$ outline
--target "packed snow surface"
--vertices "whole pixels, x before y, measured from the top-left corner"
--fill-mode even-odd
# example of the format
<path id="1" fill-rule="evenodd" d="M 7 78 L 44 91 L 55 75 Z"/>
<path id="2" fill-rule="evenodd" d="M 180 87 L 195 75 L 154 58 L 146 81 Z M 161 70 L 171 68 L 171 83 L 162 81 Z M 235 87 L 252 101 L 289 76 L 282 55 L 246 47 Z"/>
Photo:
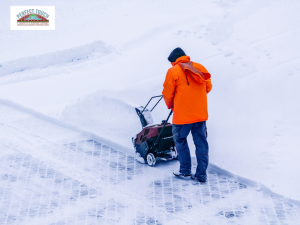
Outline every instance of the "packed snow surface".
<path id="1" fill-rule="evenodd" d="M 299 90 L 300 56 L 299 1 L 289 0 L 196 0 L 178 1 L 180 0 L 149 1 L 128 0 L 104 1 L 50 1 L 56 8 L 56 31 L 9 31 L 9 5 L 25 5 L 21 0 L 0 2 L 0 11 L 4 22 L 0 23 L 0 97 L 11 101 L 93 133 L 113 143 L 132 149 L 131 138 L 142 129 L 134 108 L 146 104 L 150 97 L 161 94 L 163 82 L 167 71 L 171 66 L 167 59 L 170 52 L 177 47 L 181 47 L 191 59 L 204 65 L 212 75 L 213 88 L 208 97 L 209 110 L 208 131 L 208 139 L 210 146 L 210 162 L 236 175 L 259 182 L 273 191 L 289 198 L 300 200 L 299 160 L 300 156 L 300 121 Z M 159 122 L 167 117 L 168 110 L 162 101 L 152 113 L 154 120 Z M 31 5 L 46 4 L 36 0 L 30 0 L 25 3 Z M 190 137 L 189 142 L 192 152 L 194 147 Z"/>
<path id="2" fill-rule="evenodd" d="M 0 100 L 0 145 L 1 149 L 0 162 L 0 224 L 6 225 L 17 224 L 73 224 L 121 224 L 154 224 L 158 225 L 189 224 L 241 224 L 245 225 L 260 224 L 266 225 L 281 224 L 298 224 L 300 212 L 300 204 L 273 193 L 259 184 L 231 174 L 211 164 L 208 169 L 208 182 L 200 183 L 189 178 L 181 179 L 172 175 L 172 171 L 178 167 L 178 161 L 158 161 L 155 168 L 135 161 L 134 154 L 131 150 L 106 141 L 95 135 L 9 102 Z M 197 165 L 193 161 L 193 169 Z"/>

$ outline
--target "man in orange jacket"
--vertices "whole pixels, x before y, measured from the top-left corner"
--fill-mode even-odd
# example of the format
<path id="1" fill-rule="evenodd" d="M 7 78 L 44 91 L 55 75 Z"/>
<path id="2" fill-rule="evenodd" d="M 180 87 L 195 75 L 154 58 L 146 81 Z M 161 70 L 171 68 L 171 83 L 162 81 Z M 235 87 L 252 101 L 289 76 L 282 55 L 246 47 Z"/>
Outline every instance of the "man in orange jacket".
<path id="1" fill-rule="evenodd" d="M 172 66 L 168 71 L 165 79 L 163 92 L 162 93 L 166 104 L 169 109 L 172 108 L 173 112 L 173 122 L 172 129 L 175 146 L 177 150 L 180 164 L 180 168 L 179 172 L 174 172 L 174 176 L 180 176 L 184 177 L 191 176 L 192 179 L 202 182 L 206 182 L 207 176 L 206 172 L 208 164 L 208 149 L 206 121 L 208 119 L 207 100 L 207 95 L 212 88 L 210 73 L 200 64 L 190 61 L 190 57 L 186 55 L 181 48 L 175 48 L 167 59 L 171 62 Z M 187 142 L 187 137 L 190 131 L 191 131 L 196 148 L 197 168 L 195 174 L 191 174 L 191 160 L 190 151 Z"/>

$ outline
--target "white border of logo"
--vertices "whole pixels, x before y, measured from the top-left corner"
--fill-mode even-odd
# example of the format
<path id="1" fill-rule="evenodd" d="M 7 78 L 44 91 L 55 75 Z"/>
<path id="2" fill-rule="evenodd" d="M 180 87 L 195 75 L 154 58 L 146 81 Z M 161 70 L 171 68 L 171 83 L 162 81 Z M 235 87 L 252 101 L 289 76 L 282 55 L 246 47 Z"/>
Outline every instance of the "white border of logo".
<path id="1" fill-rule="evenodd" d="M 55 30 L 55 6 L 11 6 L 10 9 L 10 29 L 13 30 Z M 18 26 L 18 22 L 16 21 L 21 18 L 19 14 L 23 12 L 25 13 L 23 15 L 32 13 L 33 12 L 38 15 L 39 13 L 37 12 L 41 12 L 46 13 L 43 15 L 48 15 L 49 25 L 47 26 L 28 25 L 26 26 Z"/>

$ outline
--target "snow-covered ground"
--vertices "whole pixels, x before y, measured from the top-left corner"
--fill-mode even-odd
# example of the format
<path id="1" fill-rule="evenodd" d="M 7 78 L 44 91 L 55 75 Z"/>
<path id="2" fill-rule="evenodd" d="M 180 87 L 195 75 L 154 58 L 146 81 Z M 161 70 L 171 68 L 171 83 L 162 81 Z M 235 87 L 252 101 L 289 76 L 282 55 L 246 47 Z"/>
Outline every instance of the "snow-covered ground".
<path id="1" fill-rule="evenodd" d="M 24 5 L 22 0 L 0 1 L 0 12 L 4 22 L 0 24 L 0 98 L 9 100 L 92 133 L 98 137 L 132 150 L 131 138 L 142 129 L 133 107 L 144 105 L 150 97 L 161 93 L 166 71 L 171 66 L 167 59 L 170 52 L 179 45 L 195 61 L 204 65 L 212 75 L 213 90 L 209 95 L 209 116 L 208 126 L 210 150 L 210 159 L 212 163 L 238 176 L 247 178 L 266 186 L 276 193 L 292 199 L 300 200 L 300 167 L 298 161 L 300 157 L 300 122 L 299 91 L 300 55 L 299 2 L 291 0 L 215 0 L 188 0 L 183 2 L 178 0 L 150 1 L 127 0 L 101 1 L 62 1 L 54 0 L 43 5 L 56 5 L 56 31 L 9 31 L 9 5 Z M 152 113 L 158 123 L 169 114 L 162 101 Z M 30 0 L 25 3 L 31 5 L 41 5 L 40 1 Z M 193 152 L 193 145 L 190 141 L 190 146 Z"/>
<path id="2" fill-rule="evenodd" d="M 298 224 L 300 215 L 300 204 L 273 193 L 264 186 L 229 173 L 211 164 L 208 170 L 208 183 L 201 183 L 189 179 L 180 179 L 172 175 L 172 171 L 178 167 L 178 161 L 158 161 L 156 167 L 152 167 L 136 162 L 133 151 L 108 142 L 90 133 L 84 132 L 69 125 L 59 121 L 34 112 L 6 101 L 0 101 L 0 144 L 1 149 L 0 164 L 1 181 L 0 186 L 0 224 L 110 224 L 204 224 L 239 224 L 243 225 L 264 224 Z M 193 161 L 193 168 L 197 167 Z"/>

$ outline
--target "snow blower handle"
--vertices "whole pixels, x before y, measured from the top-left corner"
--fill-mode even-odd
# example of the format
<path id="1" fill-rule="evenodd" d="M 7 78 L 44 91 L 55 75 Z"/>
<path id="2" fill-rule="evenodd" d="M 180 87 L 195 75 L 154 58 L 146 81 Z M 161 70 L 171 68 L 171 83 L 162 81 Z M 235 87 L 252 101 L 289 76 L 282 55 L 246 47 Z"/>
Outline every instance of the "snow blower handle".
<path id="1" fill-rule="evenodd" d="M 153 98 L 161 97 L 160 98 L 158 101 L 150 111 L 151 113 L 152 111 L 161 100 L 163 96 L 164 95 L 158 95 L 160 96 L 155 96 L 151 97 L 151 98 L 148 102 L 144 108 L 141 113 L 142 114 L 149 104 Z"/>
<path id="2" fill-rule="evenodd" d="M 164 124 L 155 142 L 153 145 L 153 146 L 157 146 L 156 145 L 161 135 L 162 134 L 165 127 L 169 119 L 173 112 L 171 107 L 171 112 L 169 114 L 167 118 L 167 120 L 165 120 Z"/>

